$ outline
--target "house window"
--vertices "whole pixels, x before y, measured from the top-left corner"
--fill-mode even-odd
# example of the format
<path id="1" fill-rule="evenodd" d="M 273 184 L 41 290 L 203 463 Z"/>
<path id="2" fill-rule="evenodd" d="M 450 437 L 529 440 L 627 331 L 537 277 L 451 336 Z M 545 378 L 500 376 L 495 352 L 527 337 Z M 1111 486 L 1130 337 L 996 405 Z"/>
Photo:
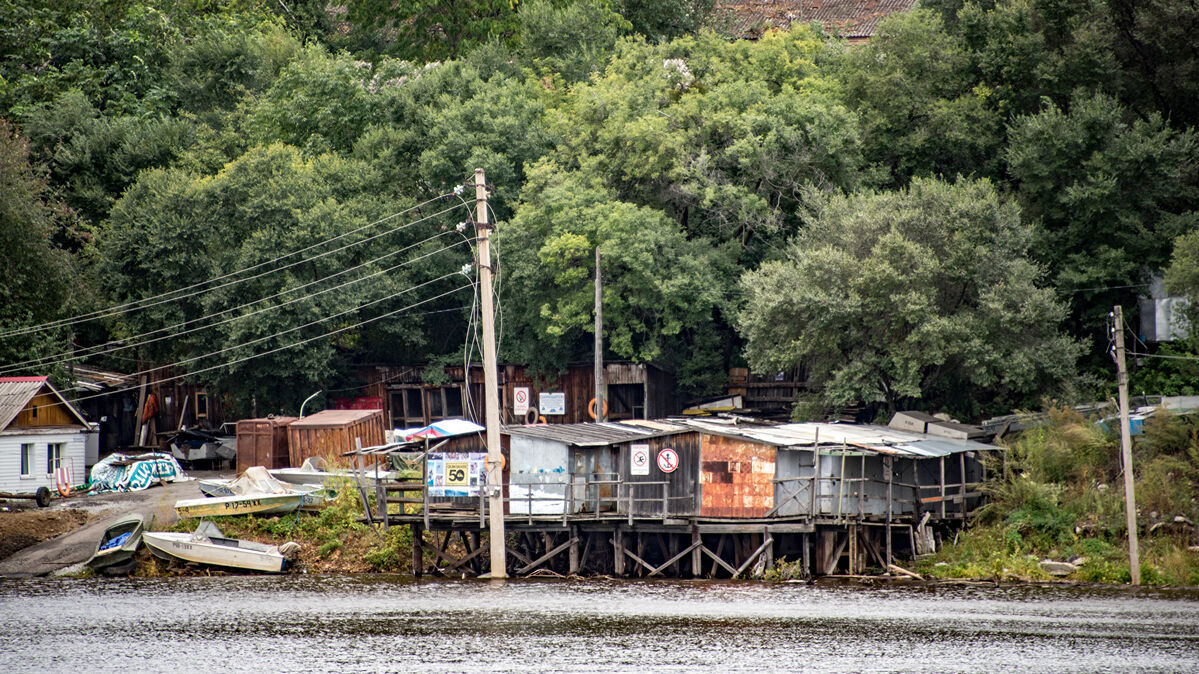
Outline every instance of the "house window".
<path id="1" fill-rule="evenodd" d="M 35 444 L 31 443 L 21 443 L 21 477 L 28 477 L 32 476 L 34 461 Z"/>
<path id="2" fill-rule="evenodd" d="M 52 443 L 47 445 L 47 474 L 53 474 L 61 463 L 64 443 Z"/>
<path id="3" fill-rule="evenodd" d="M 195 417 L 198 419 L 206 418 L 209 416 L 208 397 L 207 393 L 202 391 L 197 391 L 195 394 Z"/>

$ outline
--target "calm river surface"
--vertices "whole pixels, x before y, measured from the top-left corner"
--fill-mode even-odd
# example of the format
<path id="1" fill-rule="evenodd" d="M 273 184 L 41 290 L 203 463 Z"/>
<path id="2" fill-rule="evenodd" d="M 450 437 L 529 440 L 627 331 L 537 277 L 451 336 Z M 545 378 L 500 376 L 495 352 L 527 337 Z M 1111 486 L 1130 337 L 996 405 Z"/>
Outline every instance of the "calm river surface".
<path id="1" fill-rule="evenodd" d="M 858 586 L 675 581 L 417 581 L 403 577 L 285 576 L 101 580 L 54 579 L 0 580 L 0 672 L 129 671 L 341 672 L 346 671 L 797 671 L 1199 671 L 1199 594 L 1193 592 L 1079 588 L 944 586 L 862 587 Z"/>

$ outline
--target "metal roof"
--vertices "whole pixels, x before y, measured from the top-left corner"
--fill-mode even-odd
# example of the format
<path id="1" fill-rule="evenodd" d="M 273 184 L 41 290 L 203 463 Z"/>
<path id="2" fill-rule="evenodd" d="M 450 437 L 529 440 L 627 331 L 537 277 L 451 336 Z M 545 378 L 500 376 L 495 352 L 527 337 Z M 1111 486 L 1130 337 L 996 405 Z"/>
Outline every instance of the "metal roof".
<path id="1" fill-rule="evenodd" d="M 716 7 L 731 16 L 731 33 L 738 37 L 757 37 L 770 28 L 787 29 L 792 24 L 806 24 L 814 22 L 821 24 L 826 32 L 842 35 L 848 38 L 866 38 L 875 34 L 879 21 L 897 13 L 907 11 L 915 4 L 915 0 L 719 0 Z"/>
<path id="2" fill-rule="evenodd" d="M 678 434 L 693 430 L 682 425 L 660 422 L 647 423 L 639 420 L 632 422 L 618 422 L 563 424 L 545 424 L 504 426 L 501 431 L 508 434 L 560 442 L 580 447 L 603 446 L 637 440 Z"/>
<path id="3" fill-rule="evenodd" d="M 828 423 L 799 423 L 775 425 L 744 423 L 727 419 L 686 419 L 682 424 L 709 433 L 745 439 L 782 448 L 795 447 L 850 448 L 886 454 L 926 457 L 938 457 L 966 451 L 983 451 L 999 449 L 994 446 L 970 440 L 963 440 L 898 430 L 883 426 Z"/>
<path id="4" fill-rule="evenodd" d="M 0 377 L 0 430 L 5 430 L 18 415 L 43 388 L 47 388 L 83 426 L 88 427 L 88 423 L 76 409 L 48 382 L 48 378 L 44 376 L 36 377 Z"/>

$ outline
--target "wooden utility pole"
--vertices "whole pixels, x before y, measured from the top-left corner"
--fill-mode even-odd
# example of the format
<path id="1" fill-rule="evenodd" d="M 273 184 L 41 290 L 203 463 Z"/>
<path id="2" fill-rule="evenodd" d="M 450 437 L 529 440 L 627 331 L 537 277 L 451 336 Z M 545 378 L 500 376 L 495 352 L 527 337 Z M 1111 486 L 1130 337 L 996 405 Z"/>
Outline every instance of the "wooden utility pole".
<path id="1" fill-rule="evenodd" d="M 488 220 L 488 198 L 484 170 L 478 167 L 475 172 L 476 206 L 476 232 L 479 270 L 483 336 L 483 350 L 485 389 L 485 410 L 487 453 L 487 479 L 489 520 L 490 578 L 506 578 L 506 543 L 503 498 L 502 454 L 500 444 L 500 423 L 494 313 L 492 292 L 493 276 L 490 253 L 490 232 L 492 228 Z"/>
<path id="2" fill-rule="evenodd" d="M 604 384 L 602 323 L 602 290 L 600 249 L 597 244 L 595 251 L 595 310 L 594 347 L 595 421 L 600 422 L 607 421 L 604 412 L 605 389 Z"/>
<path id="3" fill-rule="evenodd" d="M 1125 502 L 1132 585 L 1141 585 L 1141 580 L 1134 485 L 1134 478 L 1131 449 L 1130 426 L 1128 403 L 1128 376 L 1125 363 L 1124 324 L 1121 306 L 1115 306 L 1111 315 L 1115 344 L 1114 358 L 1118 369 L 1118 388 L 1121 431 L 1122 463 L 1124 478 Z"/>

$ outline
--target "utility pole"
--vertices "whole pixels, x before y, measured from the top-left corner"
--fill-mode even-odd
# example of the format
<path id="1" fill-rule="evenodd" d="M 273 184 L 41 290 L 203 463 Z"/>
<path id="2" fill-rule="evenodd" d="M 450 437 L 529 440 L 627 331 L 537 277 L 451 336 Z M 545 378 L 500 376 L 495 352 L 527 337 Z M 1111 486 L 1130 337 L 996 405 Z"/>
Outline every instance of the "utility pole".
<path id="1" fill-rule="evenodd" d="M 1124 481 L 1126 517 L 1128 532 L 1131 578 L 1133 586 L 1141 584 L 1133 467 L 1132 462 L 1129 413 L 1128 404 L 1128 376 L 1125 363 L 1124 324 L 1121 306 L 1115 306 L 1111 315 L 1115 344 L 1114 358 L 1118 369 L 1118 386 L 1121 432 L 1122 461 Z"/>
<path id="2" fill-rule="evenodd" d="M 493 273 L 490 254 L 490 232 L 493 226 L 489 224 L 487 205 L 488 198 L 484 170 L 478 167 L 475 171 L 476 209 L 476 234 L 480 275 L 480 285 L 483 337 L 483 350 L 485 389 L 485 410 L 487 453 L 487 479 L 489 520 L 490 578 L 507 578 L 503 497 L 502 454 L 500 444 L 500 423 L 493 299 L 492 295 Z"/>
<path id="3" fill-rule="evenodd" d="M 604 383 L 603 354 L 602 319 L 602 294 L 601 261 L 600 249 L 597 244 L 595 251 L 595 312 L 594 345 L 595 419 L 599 423 L 607 420 L 604 412 L 605 388 Z"/>

